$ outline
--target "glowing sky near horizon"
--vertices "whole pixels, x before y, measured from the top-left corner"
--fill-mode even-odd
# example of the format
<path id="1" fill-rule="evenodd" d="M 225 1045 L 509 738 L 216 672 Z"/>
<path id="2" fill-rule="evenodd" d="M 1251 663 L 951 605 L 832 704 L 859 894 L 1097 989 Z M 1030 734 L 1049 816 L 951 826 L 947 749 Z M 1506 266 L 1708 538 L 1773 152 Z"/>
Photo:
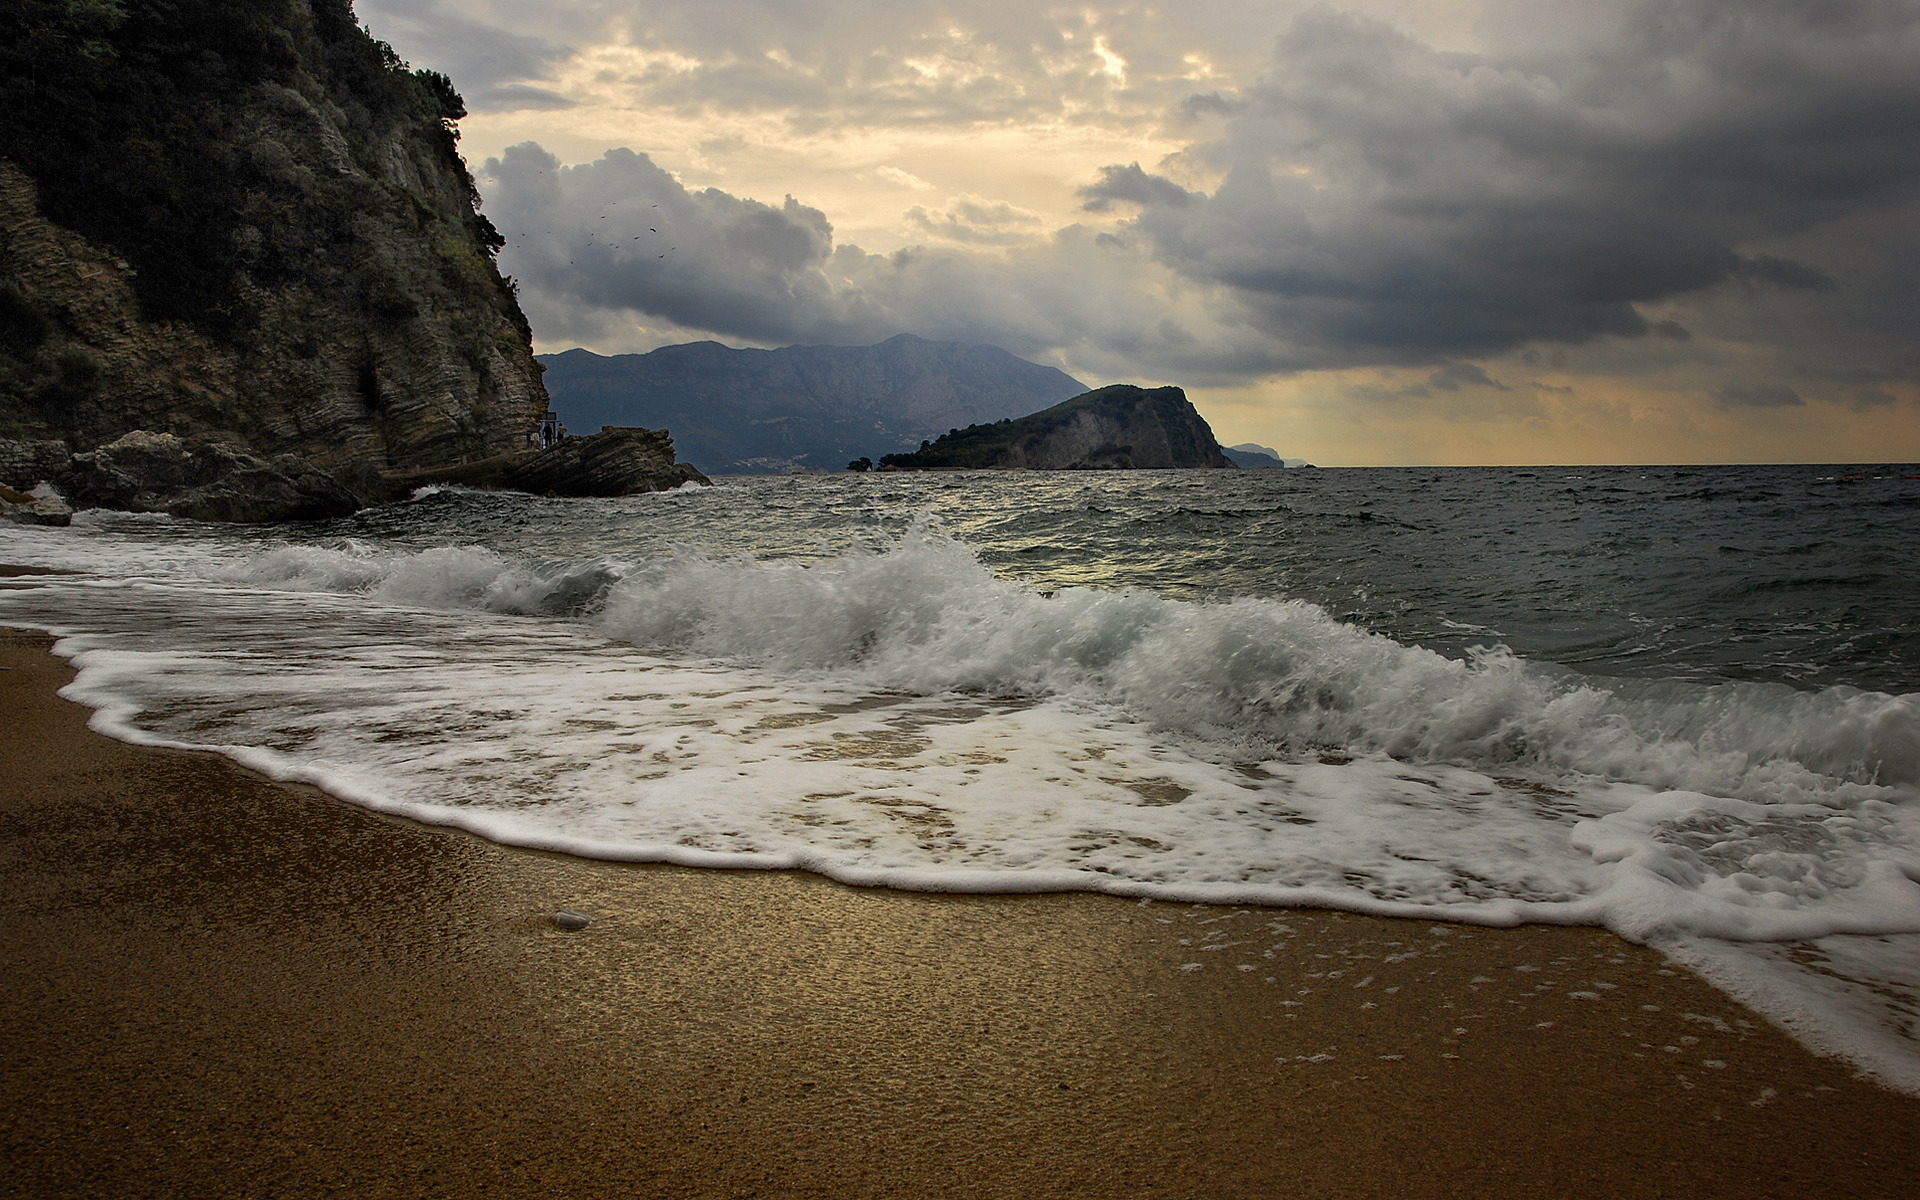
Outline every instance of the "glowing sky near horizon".
<path id="1" fill-rule="evenodd" d="M 736 346 L 873 342 L 898 333 L 995 344 L 1088 381 L 1182 384 L 1226 444 L 1252 440 L 1322 464 L 1920 460 L 1920 51 L 1920 7 L 1909 0 L 1647 0 L 1611 5 L 1538 0 L 1150 5 L 846 0 L 564 0 L 535 8 L 489 0 L 359 0 L 361 18 L 414 64 L 448 71 L 469 102 L 462 142 L 543 352 L 582 346 L 608 354 L 709 337 Z"/>

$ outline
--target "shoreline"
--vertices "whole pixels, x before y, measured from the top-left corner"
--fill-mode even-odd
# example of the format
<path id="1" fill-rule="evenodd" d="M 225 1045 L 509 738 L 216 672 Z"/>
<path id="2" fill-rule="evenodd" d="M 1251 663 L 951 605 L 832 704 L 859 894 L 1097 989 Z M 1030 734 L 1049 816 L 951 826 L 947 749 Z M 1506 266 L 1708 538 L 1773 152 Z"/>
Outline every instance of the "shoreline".
<path id="1" fill-rule="evenodd" d="M 1328 912 L 1148 903 L 1090 894 L 937 895 L 856 889 L 800 872 L 724 871 L 597 862 L 511 848 L 353 807 L 310 788 L 273 783 L 213 754 L 129 746 L 87 730 L 89 710 L 52 695 L 73 675 L 42 634 L 0 629 L 8 786 L 0 791 L 0 890 L 5 893 L 5 1152 L 8 1195 L 581 1195 L 1364 1196 L 1898 1194 L 1920 1164 L 1920 1105 L 1819 1056 L 1657 953 L 1595 929 L 1540 926 L 1498 929 Z M 563 934 L 547 918 L 562 907 L 594 915 L 586 932 Z"/>

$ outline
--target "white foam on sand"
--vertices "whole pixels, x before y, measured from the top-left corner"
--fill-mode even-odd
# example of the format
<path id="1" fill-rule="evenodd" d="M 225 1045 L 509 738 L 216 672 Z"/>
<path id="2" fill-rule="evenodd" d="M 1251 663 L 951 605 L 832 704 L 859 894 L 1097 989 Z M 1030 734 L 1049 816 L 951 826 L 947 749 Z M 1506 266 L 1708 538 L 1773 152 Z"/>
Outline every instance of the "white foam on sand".
<path id="1" fill-rule="evenodd" d="M 142 544 L 35 534 L 4 554 L 97 574 L 0 594 L 0 620 L 58 630 L 80 673 L 66 694 L 96 708 L 95 728 L 133 742 L 216 749 L 276 778 L 308 781 L 364 805 L 518 844 L 607 859 L 814 870 L 849 883 L 963 891 L 1085 890 L 1206 902 L 1305 905 L 1503 925 L 1529 921 L 1596 924 L 1664 945 L 1817 1044 L 1846 1053 L 1898 1086 L 1920 1087 L 1912 1014 L 1871 991 L 1920 962 L 1920 698 L 1834 688 L 1598 682 L 1488 648 L 1458 661 L 1366 633 L 1295 600 L 1186 603 L 1136 591 L 1064 590 L 1050 596 L 994 576 L 963 545 L 922 523 L 893 545 L 803 564 L 683 553 L 639 561 L 522 564 L 482 549 Z M 1796 950 L 1728 951 L 1725 939 L 1827 946 L 1818 971 Z"/>

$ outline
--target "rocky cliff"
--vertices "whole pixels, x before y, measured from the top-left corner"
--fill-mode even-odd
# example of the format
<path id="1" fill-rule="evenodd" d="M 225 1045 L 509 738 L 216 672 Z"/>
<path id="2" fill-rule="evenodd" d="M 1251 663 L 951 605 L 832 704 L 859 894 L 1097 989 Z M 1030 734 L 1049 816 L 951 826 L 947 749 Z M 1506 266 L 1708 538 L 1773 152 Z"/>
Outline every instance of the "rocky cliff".
<path id="1" fill-rule="evenodd" d="M 955 426 L 1026 415 L 1085 391 L 1084 385 L 1055 368 L 1029 362 L 997 347 L 934 341 L 904 334 L 873 346 L 795 346 L 772 350 L 734 349 L 712 342 L 670 346 L 642 355 L 602 357 L 581 349 L 541 358 L 555 406 L 570 426 L 583 431 L 606 425 L 664 426 L 672 430 L 681 455 L 709 471 L 739 473 L 842 469 L 856 455 L 906 450 Z"/>
<path id="2" fill-rule="evenodd" d="M 462 103 L 445 77 L 411 70 L 357 25 L 348 0 L 127 0 L 117 6 L 73 0 L 15 0 L 0 20 L 0 336 L 0 437 L 37 444 L 10 457 L 90 454 L 134 431 L 179 443 L 141 442 L 139 452 L 201 471 L 200 489 L 233 475 L 231 490 L 272 477 L 289 502 L 226 507 L 241 520 L 313 515 L 395 498 L 397 477 L 524 448 L 526 431 L 548 404 L 524 315 L 491 258 L 501 241 L 484 217 L 454 141 Z M 143 506 L 180 509 L 148 488 Z M 199 515 L 218 516 L 219 504 L 186 503 Z"/>
<path id="3" fill-rule="evenodd" d="M 951 431 L 914 453 L 883 456 L 880 469 L 1110 469 L 1233 468 L 1205 421 L 1178 386 L 1146 389 L 1131 385 L 1116 385 L 1092 391 L 1023 418 Z"/>

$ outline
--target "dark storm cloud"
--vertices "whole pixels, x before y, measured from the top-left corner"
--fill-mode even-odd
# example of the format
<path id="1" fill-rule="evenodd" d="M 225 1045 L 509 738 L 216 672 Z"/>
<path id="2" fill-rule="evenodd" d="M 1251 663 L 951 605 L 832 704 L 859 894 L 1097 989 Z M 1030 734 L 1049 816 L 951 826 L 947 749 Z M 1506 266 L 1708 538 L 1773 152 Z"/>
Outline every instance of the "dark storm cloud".
<path id="1" fill-rule="evenodd" d="M 1449 363 L 1430 374 L 1428 381 L 1429 387 L 1443 391 L 1458 391 L 1465 387 L 1483 387 L 1503 391 L 1511 390 L 1508 386 L 1490 377 L 1484 369 L 1472 363 Z"/>
<path id="2" fill-rule="evenodd" d="M 788 199 L 778 207 L 711 189 L 691 192 L 646 156 L 624 149 L 610 151 L 596 162 L 567 168 L 536 144 L 527 143 L 486 161 L 482 174 L 488 185 L 488 213 L 510 242 L 502 260 L 527 286 L 587 307 L 648 313 L 683 326 L 776 342 L 805 330 L 884 334 L 882 325 L 866 319 L 857 298 L 838 295 L 821 269 L 832 253 L 831 228 L 822 212 Z"/>
<path id="3" fill-rule="evenodd" d="M 1750 385 L 1727 385 L 1716 392 L 1715 397 L 1723 406 L 1733 408 L 1779 408 L 1804 406 L 1805 402 L 1801 396 L 1791 388 L 1781 384 L 1754 384 Z"/>
<path id="4" fill-rule="evenodd" d="M 1000 344 L 1029 356 L 1060 355 L 1082 373 L 1217 387 L 1317 368 L 1405 366 L 1381 394 L 1457 407 L 1519 405 L 1540 389 L 1506 386 L 1472 363 L 1540 343 L 1584 344 L 1577 369 L 1635 375 L 1682 371 L 1693 394 L 1733 380 L 1766 380 L 1804 402 L 1875 408 L 1920 373 L 1911 320 L 1920 286 L 1920 4 L 1843 0 L 1823 5 L 1666 0 L 1609 7 L 1544 0 L 1485 0 L 1477 53 L 1449 52 L 1367 18 L 1319 10 L 1286 25 L 1263 69 L 1244 57 L 1281 19 L 1238 4 L 1242 25 L 1187 42 L 1189 17 L 1147 17 L 1148 9 L 1044 9 L 1006 0 L 952 7 L 913 0 L 667 0 L 646 4 L 559 0 L 538 28 L 492 0 L 457 0 L 467 18 L 442 22 L 456 0 L 376 0 L 365 11 L 412 22 L 406 53 L 433 67 L 418 37 L 463 63 L 462 91 L 516 107 L 567 102 L 545 86 L 560 75 L 605 128 L 608 109 L 770 119 L 857 145 L 866 130 L 1095 128 L 1121 145 L 1189 140 L 1168 160 L 1105 167 L 1080 193 L 1090 224 L 1057 230 L 993 196 L 958 196 L 889 167 L 864 169 L 920 191 L 894 231 L 923 244 L 884 256 L 836 243 L 818 176 L 798 179 L 812 204 L 685 188 L 647 156 L 623 151 L 567 169 L 531 143 L 505 153 L 482 173 L 489 215 L 516 238 L 504 255 L 544 342 L 614 345 L 710 335 L 748 342 L 875 341 L 897 332 Z M 667 251 L 600 236 L 632 199 L 673 215 Z M 717 155 L 760 145 L 723 125 L 684 141 Z M 1782 406 L 1736 385 L 1714 394 L 1729 413 Z M 989 178 L 971 188 L 1033 198 Z M 570 63 L 567 50 L 528 31 L 587 48 Z"/>
<path id="5" fill-rule="evenodd" d="M 1118 204 L 1131 203 L 1146 207 L 1185 209 L 1201 197 L 1164 178 L 1149 174 L 1137 162 L 1124 166 L 1109 166 L 1102 169 L 1100 181 L 1081 189 L 1086 211 L 1102 213 L 1112 211 Z"/>
<path id="6" fill-rule="evenodd" d="M 678 341 L 708 335 L 765 345 L 799 343 L 868 344 L 905 331 L 936 339 L 992 344 L 1033 358 L 1071 347 L 1076 368 L 1118 377 L 1177 379 L 1194 385 L 1235 382 L 1279 369 L 1260 335 L 1241 327 L 1195 335 L 1139 280 L 1153 269 L 1135 252 L 1081 226 L 1030 237 L 1031 216 L 1010 205 L 970 196 L 954 197 L 932 223 L 966 229 L 964 240 L 989 240 L 1002 230 L 1028 238 L 1013 253 L 921 245 L 883 256 L 836 242 L 824 213 L 789 197 L 777 206 L 711 189 L 689 189 L 643 154 L 620 148 L 593 162 L 566 167 L 539 145 L 527 142 L 486 161 L 479 173 L 489 217 L 508 238 L 500 266 L 518 279 L 523 304 L 543 340 L 551 344 L 621 342 L 637 324 Z"/>
<path id="7" fill-rule="evenodd" d="M 1225 137 L 1191 152 L 1224 174 L 1210 196 L 1131 167 L 1113 167 L 1084 194 L 1088 209 L 1139 206 L 1126 232 L 1178 273 L 1228 290 L 1295 367 L 1427 361 L 1501 353 L 1536 341 L 1579 343 L 1606 336 L 1687 335 L 1676 323 L 1651 326 L 1637 306 L 1729 286 L 1817 297 L 1841 287 L 1819 261 L 1799 261 L 1772 248 L 1831 222 L 1878 213 L 1889 224 L 1912 222 L 1920 157 L 1920 6 L 1888 0 L 1803 4 L 1685 0 L 1636 5 L 1615 29 L 1572 48 L 1467 54 L 1439 51 L 1374 20 L 1322 10 L 1298 19 L 1278 41 L 1272 71 L 1258 84 L 1217 104 L 1231 113 Z"/>
<path id="8" fill-rule="evenodd" d="M 438 70 L 451 76 L 472 112 L 569 108 L 574 102 L 552 90 L 534 84 L 550 80 L 553 67 L 573 55 L 573 49 L 537 37 L 516 33 L 461 13 L 439 0 L 360 0 L 355 9 L 377 36 L 401 46 L 414 65 Z"/>

